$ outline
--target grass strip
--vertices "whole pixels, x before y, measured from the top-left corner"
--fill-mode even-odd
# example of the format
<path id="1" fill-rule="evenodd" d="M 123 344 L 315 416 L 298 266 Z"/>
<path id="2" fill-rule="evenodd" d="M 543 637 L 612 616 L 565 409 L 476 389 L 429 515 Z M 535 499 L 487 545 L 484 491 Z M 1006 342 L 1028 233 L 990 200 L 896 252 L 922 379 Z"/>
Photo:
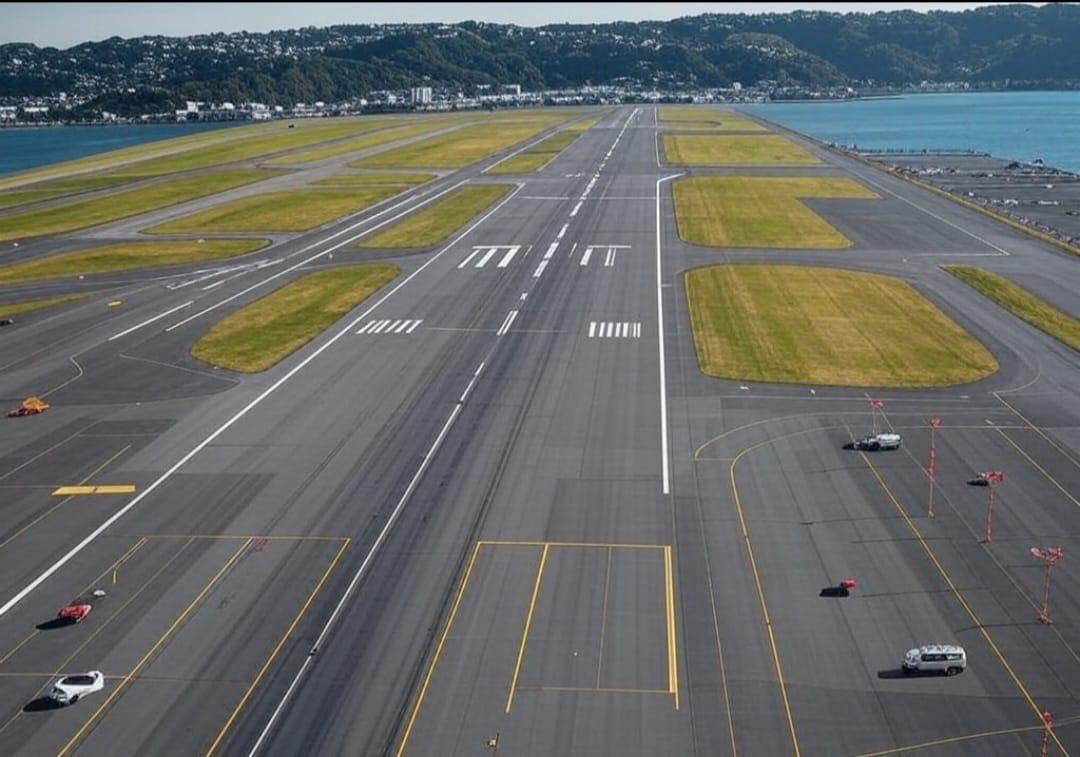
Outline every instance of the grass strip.
<path id="1" fill-rule="evenodd" d="M 831 268 L 793 265 L 733 264 L 693 269 L 684 275 L 696 352 L 702 372 L 712 377 L 750 381 L 869 387 L 927 387 L 956 385 L 978 380 L 997 370 L 998 364 L 985 347 L 904 281 L 893 277 Z"/>
<path id="2" fill-rule="evenodd" d="M 0 304 L 0 317 L 6 317 L 40 310 L 71 302 L 87 299 L 94 295 L 90 293 L 81 293 L 40 298 L 4 303 Z"/>
<path id="3" fill-rule="evenodd" d="M 242 198 L 163 223 L 145 231 L 155 234 L 222 232 L 276 232 L 306 231 L 365 208 L 397 193 L 397 189 L 390 187 L 368 187 L 357 189 L 317 189 L 268 193 Z"/>
<path id="4" fill-rule="evenodd" d="M 68 203 L 58 206 L 0 216 L 0 241 L 62 233 L 98 225 L 214 194 L 273 177 L 276 173 L 253 169 L 232 169 L 176 178 L 118 192 L 108 195 Z"/>
<path id="5" fill-rule="evenodd" d="M 283 155 L 264 161 L 264 165 L 299 165 L 362 150 L 434 131 L 452 126 L 455 122 L 447 119 L 439 120 L 382 130 L 362 137 L 332 144 L 316 149 Z"/>
<path id="6" fill-rule="evenodd" d="M 522 173 L 539 170 L 563 150 L 578 139 L 582 133 L 597 122 L 601 118 L 599 116 L 584 122 L 575 124 L 543 140 L 536 145 L 490 168 L 486 173 L 497 174 Z"/>
<path id="7" fill-rule="evenodd" d="M 460 168 L 490 156 L 517 143 L 524 141 L 548 128 L 553 117 L 520 123 L 489 123 L 467 126 L 450 133 L 438 135 L 348 163 L 349 167 L 419 168 Z"/>
<path id="8" fill-rule="evenodd" d="M 679 108 L 675 107 L 660 108 L 659 117 L 663 129 L 690 128 L 707 128 L 725 131 L 766 131 L 765 127 L 754 121 L 744 116 L 725 109 L 702 107 Z"/>
<path id="9" fill-rule="evenodd" d="M 362 241 L 358 246 L 362 248 L 396 249 L 401 248 L 421 248 L 436 244 L 445 239 L 471 219 L 503 197 L 513 187 L 501 184 L 481 184 L 461 188 L 401 220 L 375 235 Z"/>
<path id="10" fill-rule="evenodd" d="M 802 176 L 740 176 L 714 175 L 688 177 L 674 181 L 672 189 L 679 237 L 686 242 L 704 246 L 727 247 L 826 249 L 838 249 L 850 246 L 850 241 L 802 202 L 802 198 L 874 199 L 878 196 L 862 185 L 846 177 Z"/>
<path id="11" fill-rule="evenodd" d="M 820 159 L 785 137 L 776 134 L 748 135 L 679 134 L 662 135 L 664 154 L 670 164 L 694 166 L 732 165 L 816 165 L 822 163 Z"/>
<path id="12" fill-rule="evenodd" d="M 943 265 L 942 268 L 1016 316 L 1075 350 L 1080 351 L 1080 320 L 1063 311 L 1000 275 L 979 267 L 956 265 Z"/>
<path id="13" fill-rule="evenodd" d="M 0 283 L 7 283 L 78 276 L 163 266 L 210 261 L 246 254 L 265 247 L 270 242 L 260 239 L 225 240 L 219 239 L 200 242 L 195 240 L 120 243 L 51 255 L 0 267 Z"/>
<path id="14" fill-rule="evenodd" d="M 312 181 L 310 184 L 320 186 L 378 186 L 382 185 L 399 187 L 419 185 L 436 178 L 436 174 L 380 172 L 376 173 L 348 174 L 339 174 Z"/>
<path id="15" fill-rule="evenodd" d="M 210 364 L 235 371 L 249 373 L 265 370 L 296 351 L 398 275 L 399 267 L 388 264 L 367 264 L 337 267 L 308 274 L 232 313 L 214 325 L 192 348 L 192 355 Z"/>

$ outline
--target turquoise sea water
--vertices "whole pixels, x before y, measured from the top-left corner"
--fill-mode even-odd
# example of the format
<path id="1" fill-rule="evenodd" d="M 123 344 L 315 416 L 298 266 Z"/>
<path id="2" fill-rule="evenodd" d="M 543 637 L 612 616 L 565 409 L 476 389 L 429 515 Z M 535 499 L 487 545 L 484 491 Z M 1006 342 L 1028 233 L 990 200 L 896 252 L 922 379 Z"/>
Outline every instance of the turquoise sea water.
<path id="1" fill-rule="evenodd" d="M 1080 91 L 1065 92 L 1021 92 L 918 94 L 891 99 L 869 99 L 832 102 L 778 103 L 736 105 L 738 109 L 824 141 L 876 150 L 971 150 L 1010 160 L 1029 161 L 1040 158 L 1049 166 L 1080 174 Z"/>
<path id="2" fill-rule="evenodd" d="M 147 142 L 178 137 L 200 132 L 232 126 L 236 122 L 209 122 L 184 124 L 157 124 L 82 126 L 9 127 L 0 128 L 0 175 L 3 175 Z"/>

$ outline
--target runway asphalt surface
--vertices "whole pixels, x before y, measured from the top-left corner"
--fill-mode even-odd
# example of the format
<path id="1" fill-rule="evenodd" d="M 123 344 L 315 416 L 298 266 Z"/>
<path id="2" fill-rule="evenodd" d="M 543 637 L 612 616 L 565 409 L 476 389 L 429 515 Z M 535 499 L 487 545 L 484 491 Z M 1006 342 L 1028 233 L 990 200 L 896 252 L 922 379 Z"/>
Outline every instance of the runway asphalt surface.
<path id="1" fill-rule="evenodd" d="M 4 300 L 89 288 L 100 295 L 56 311 L 28 314 L 0 332 L 0 397 L 11 407 L 30 394 L 45 395 L 53 408 L 36 417 L 0 420 L 0 753 L 7 755 L 510 755 L 1003 756 L 1080 753 L 1080 583 L 1074 563 L 1080 543 L 1080 375 L 1077 354 L 997 307 L 937 267 L 960 262 L 996 270 L 1077 315 L 1076 258 L 899 178 L 774 126 L 823 158 L 821 167 L 709 169 L 665 165 L 658 151 L 657 107 L 618 107 L 538 173 L 507 177 L 481 174 L 490 161 L 441 178 L 317 233 L 277 236 L 269 249 L 219 265 L 3 289 Z M 994 351 L 1001 370 L 976 384 L 926 391 L 752 384 L 707 378 L 697 369 L 681 273 L 694 266 L 747 260 L 832 265 L 896 275 L 909 282 Z M 846 251 L 718 250 L 684 245 L 676 233 L 669 188 L 676 175 L 707 172 L 848 174 L 881 198 L 806 202 L 854 242 Z M 400 277 L 275 369 L 249 377 L 213 369 L 188 356 L 188 348 L 217 318 L 314 267 L 377 258 L 399 263 Z M 515 190 L 444 245 L 410 255 L 350 252 L 356 239 L 463 181 L 514 182 Z M 964 644 L 969 669 L 956 677 L 901 675 L 905 650 L 933 641 Z M 49 708 L 42 696 L 57 675 L 94 669 L 107 674 L 106 688 L 67 708 Z M 107 591 L 82 623 L 62 628 L 51 622 L 61 605 L 96 588 Z M 898 451 L 863 453 L 841 447 L 876 426 L 904 434 Z M 1051 623 L 1039 623 L 1047 568 L 1029 550 L 1063 546 L 1048 598 Z M 98 241 L 131 237 L 141 224 L 129 221 L 81 235 Z M 965 480 L 986 469 L 1005 472 L 994 488 L 970 487 Z M 23 244 L 19 256 L 70 245 L 69 238 Z M 850 576 L 858 585 L 847 598 L 824 592 Z M 65 495 L 60 486 L 130 487 Z M 933 416 L 936 478 L 926 476 Z"/>

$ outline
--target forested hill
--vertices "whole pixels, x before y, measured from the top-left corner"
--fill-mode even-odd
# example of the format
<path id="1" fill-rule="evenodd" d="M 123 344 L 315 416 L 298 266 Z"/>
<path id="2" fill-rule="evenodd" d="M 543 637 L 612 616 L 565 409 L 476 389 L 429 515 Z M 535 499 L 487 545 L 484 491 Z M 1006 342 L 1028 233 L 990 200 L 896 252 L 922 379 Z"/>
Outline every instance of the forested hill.
<path id="1" fill-rule="evenodd" d="M 65 50 L 20 43 L 0 45 L 0 99 L 55 96 L 61 92 L 83 99 L 121 92 L 171 103 L 182 99 L 283 104 L 314 101 L 341 102 L 377 91 L 423 86 L 471 95 L 482 85 L 520 84 L 523 90 L 578 88 L 589 84 L 672 88 L 708 88 L 771 81 L 780 86 L 824 87 L 901 85 L 924 82 L 966 82 L 978 86 L 1080 88 L 1080 4 L 1052 3 L 1041 6 L 1014 4 L 960 11 L 849 13 L 802 11 L 783 14 L 708 14 L 669 21 L 530 27 L 473 22 L 451 24 L 351 25 L 257 33 L 212 34 L 180 38 L 157 36 L 86 43 Z"/>

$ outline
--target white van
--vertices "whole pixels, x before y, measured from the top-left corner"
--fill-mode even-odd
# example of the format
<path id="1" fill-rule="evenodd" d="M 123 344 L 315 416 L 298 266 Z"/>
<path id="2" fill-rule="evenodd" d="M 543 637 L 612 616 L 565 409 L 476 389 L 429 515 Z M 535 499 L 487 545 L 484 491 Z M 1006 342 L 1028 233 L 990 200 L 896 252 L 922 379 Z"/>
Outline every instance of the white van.
<path id="1" fill-rule="evenodd" d="M 939 672 L 952 676 L 964 671 L 967 663 L 965 650 L 961 646 L 946 644 L 932 644 L 908 650 L 902 663 L 902 667 L 904 674 Z"/>

